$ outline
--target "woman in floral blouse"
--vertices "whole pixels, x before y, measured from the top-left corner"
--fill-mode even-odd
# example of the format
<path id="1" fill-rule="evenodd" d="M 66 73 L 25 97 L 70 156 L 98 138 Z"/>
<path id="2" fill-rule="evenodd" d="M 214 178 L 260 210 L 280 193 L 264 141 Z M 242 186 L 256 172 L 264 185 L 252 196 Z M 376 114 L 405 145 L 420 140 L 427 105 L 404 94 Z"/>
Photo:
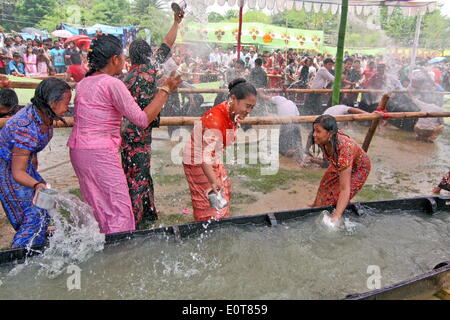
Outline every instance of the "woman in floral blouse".
<path id="1" fill-rule="evenodd" d="M 332 221 L 336 221 L 340 219 L 349 202 L 362 188 L 370 172 L 371 166 L 370 160 L 368 156 L 357 143 L 339 130 L 335 118 L 330 115 L 322 115 L 315 120 L 313 124 L 313 131 L 314 143 L 319 145 L 322 150 L 324 157 L 330 164 L 322 179 L 314 202 L 312 206 L 337 206 L 332 217 Z"/>
<path id="2" fill-rule="evenodd" d="M 157 217 L 157 212 L 155 208 L 153 182 L 150 172 L 152 129 L 159 126 L 160 112 L 163 106 L 156 106 L 152 110 L 152 122 L 146 129 L 141 128 L 124 117 L 121 132 L 122 141 L 121 148 L 122 164 L 127 180 L 137 229 L 147 228 Z M 163 41 L 155 56 L 151 58 L 151 46 L 143 40 L 136 40 L 131 43 L 129 50 L 132 66 L 124 82 L 137 104 L 143 109 L 151 102 L 158 91 L 157 84 L 157 65 L 165 62 L 169 55 L 172 46 L 176 39 L 178 27 L 183 18 L 183 14 L 175 14 L 173 24 Z"/>
<path id="3" fill-rule="evenodd" d="M 53 126 L 54 120 L 63 120 L 62 116 L 67 112 L 71 97 L 71 87 L 61 79 L 47 78 L 40 83 L 36 89 L 34 96 L 31 100 L 31 104 L 24 107 L 11 118 L 0 132 L 0 199 L 7 217 L 16 232 L 10 247 L 15 248 L 45 244 L 45 236 L 50 218 L 47 210 L 34 206 L 34 199 L 38 191 L 46 188 L 46 182 L 38 172 L 37 154 L 45 148 L 53 136 Z"/>

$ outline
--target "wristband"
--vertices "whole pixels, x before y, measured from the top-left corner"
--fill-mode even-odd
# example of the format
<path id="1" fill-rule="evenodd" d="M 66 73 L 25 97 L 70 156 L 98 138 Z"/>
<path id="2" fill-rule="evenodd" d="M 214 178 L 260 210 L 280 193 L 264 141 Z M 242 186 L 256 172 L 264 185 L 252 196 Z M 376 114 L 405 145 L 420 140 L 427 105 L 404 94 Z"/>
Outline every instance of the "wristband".
<path id="1" fill-rule="evenodd" d="M 161 90 L 165 92 L 169 95 L 170 95 L 170 90 L 168 86 L 163 86 L 159 88 Z"/>

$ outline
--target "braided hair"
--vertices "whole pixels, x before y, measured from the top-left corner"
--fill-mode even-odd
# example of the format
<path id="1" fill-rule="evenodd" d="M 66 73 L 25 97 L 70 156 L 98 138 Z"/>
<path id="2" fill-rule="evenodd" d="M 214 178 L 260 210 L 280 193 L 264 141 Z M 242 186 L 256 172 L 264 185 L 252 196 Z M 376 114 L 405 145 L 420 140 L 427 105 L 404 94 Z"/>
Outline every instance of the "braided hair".
<path id="1" fill-rule="evenodd" d="M 90 70 L 86 73 L 86 77 L 90 76 L 95 73 L 107 66 L 108 62 L 111 57 L 120 55 L 122 52 L 122 44 L 120 40 L 116 37 L 112 35 L 106 34 L 99 34 L 92 40 L 91 44 L 87 58 L 88 58 Z"/>
<path id="2" fill-rule="evenodd" d="M 238 78 L 231 81 L 228 86 L 229 92 L 229 94 L 230 98 L 233 94 L 238 100 L 245 99 L 247 96 L 252 95 L 257 96 L 257 92 L 254 86 L 253 85 L 242 78 Z"/>
<path id="3" fill-rule="evenodd" d="M 61 117 L 56 114 L 51 107 L 51 104 L 62 100 L 64 93 L 71 91 L 71 88 L 64 80 L 52 77 L 49 77 L 40 82 L 35 91 L 34 97 L 31 100 L 34 107 L 52 120 L 61 121 L 66 124 L 65 120 Z"/>
<path id="4" fill-rule="evenodd" d="M 311 133 L 309 138 L 314 141 L 313 135 L 314 131 L 314 125 L 319 124 L 327 131 L 332 133 L 330 141 L 332 148 L 332 156 L 331 156 L 335 163 L 338 163 L 339 154 L 338 147 L 338 133 L 343 133 L 339 131 L 338 126 L 336 120 L 333 116 L 329 115 L 322 115 L 317 117 L 313 124 L 313 129 Z M 313 152 L 315 152 L 315 143 L 313 147 Z M 324 155 L 326 153 L 321 146 Z"/>
<path id="5" fill-rule="evenodd" d="M 151 47 L 145 40 L 141 39 L 138 39 L 133 41 L 130 45 L 129 50 L 129 55 L 131 62 L 132 65 L 147 64 L 151 61 L 149 59 L 152 55 L 152 51 Z"/>

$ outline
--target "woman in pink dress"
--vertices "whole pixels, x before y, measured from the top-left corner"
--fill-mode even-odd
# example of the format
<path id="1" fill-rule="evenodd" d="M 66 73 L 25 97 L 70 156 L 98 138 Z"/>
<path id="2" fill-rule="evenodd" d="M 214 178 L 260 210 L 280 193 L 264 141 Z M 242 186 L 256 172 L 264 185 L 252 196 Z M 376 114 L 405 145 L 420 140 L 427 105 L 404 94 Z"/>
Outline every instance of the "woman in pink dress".
<path id="1" fill-rule="evenodd" d="M 83 80 L 79 82 L 76 88 L 76 93 L 74 115 L 74 126 L 68 142 L 71 161 L 80 184 L 80 188 L 83 199 L 91 206 L 102 233 L 115 233 L 135 230 L 135 222 L 127 182 L 121 163 L 119 149 L 121 142 L 120 127 L 123 116 L 142 128 L 146 128 L 158 115 L 153 110 L 159 110 L 166 101 L 170 93 L 178 87 L 181 82 L 180 77 L 172 77 L 168 78 L 148 106 L 143 111 L 138 105 L 123 82 L 113 76 L 121 75 L 124 64 L 124 57 L 121 41 L 112 35 L 99 35 L 93 40 L 88 57 L 90 69 Z"/>
<path id="2" fill-rule="evenodd" d="M 49 71 L 50 59 L 45 52 L 43 48 L 39 48 L 37 54 L 37 75 L 40 76 L 47 76 L 49 75 Z"/>
<path id="3" fill-rule="evenodd" d="M 34 50 L 32 45 L 28 45 L 26 51 L 26 53 L 23 57 L 24 62 L 25 66 L 25 71 L 27 76 L 33 76 L 37 75 L 37 59 L 36 54 L 33 53 L 33 49 Z"/>

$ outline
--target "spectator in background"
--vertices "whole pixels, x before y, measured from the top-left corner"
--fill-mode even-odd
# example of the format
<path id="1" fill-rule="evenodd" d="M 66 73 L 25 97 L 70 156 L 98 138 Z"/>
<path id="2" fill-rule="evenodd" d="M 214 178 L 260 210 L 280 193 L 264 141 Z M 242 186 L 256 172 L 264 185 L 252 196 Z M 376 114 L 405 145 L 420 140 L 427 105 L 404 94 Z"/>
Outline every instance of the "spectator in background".
<path id="1" fill-rule="evenodd" d="M 70 66 L 72 64 L 72 60 L 75 59 L 75 61 L 81 60 L 80 53 L 74 42 L 72 41 L 73 42 L 69 42 L 68 47 L 65 51 L 65 62 L 66 66 Z"/>
<path id="2" fill-rule="evenodd" d="M 9 74 L 12 75 L 20 77 L 25 77 L 25 69 L 24 65 L 21 61 L 21 56 L 19 53 L 15 52 L 13 55 L 13 61 L 12 59 L 9 63 Z"/>
<path id="3" fill-rule="evenodd" d="M 334 81 L 334 75 L 331 73 L 334 65 L 334 60 L 328 58 L 323 61 L 324 66 L 319 69 L 311 83 L 311 89 L 323 89 L 327 87 L 331 83 Z M 308 93 L 305 100 L 305 108 L 304 113 L 307 115 L 318 115 L 322 114 L 324 110 L 323 105 L 323 94 L 319 93 Z"/>
<path id="4" fill-rule="evenodd" d="M 55 43 L 54 47 L 50 52 L 53 64 L 58 74 L 65 73 L 65 61 L 64 59 L 65 51 L 62 47 L 60 43 L 61 42 L 55 41 Z"/>
<path id="5" fill-rule="evenodd" d="M 371 62 L 368 62 L 367 67 L 364 71 L 362 75 L 363 77 L 363 86 L 364 88 L 368 88 L 369 86 L 369 82 L 370 80 L 377 71 L 375 67 L 375 63 L 373 61 L 369 61 Z"/>
<path id="6" fill-rule="evenodd" d="M 35 76 L 37 73 L 37 58 L 36 54 L 33 53 L 33 49 L 34 50 L 32 45 L 28 45 L 26 54 L 23 56 L 23 60 L 25 65 L 25 72 L 27 76 Z"/>
<path id="7" fill-rule="evenodd" d="M 1 53 L 0 53 L 3 58 L 3 61 L 5 70 L 5 74 L 10 74 L 9 69 L 9 63 L 12 61 L 13 57 L 14 50 L 13 41 L 14 41 L 13 38 L 9 37 L 6 37 L 4 41 L 4 47 Z"/>
<path id="8" fill-rule="evenodd" d="M 37 72 L 38 76 L 47 76 L 49 75 L 50 63 L 50 59 L 46 52 L 47 51 L 43 48 L 39 48 L 37 52 L 37 59 L 36 57 L 37 65 Z"/>
<path id="9" fill-rule="evenodd" d="M 72 54 L 74 55 L 71 55 L 70 64 L 66 72 L 66 81 L 74 81 L 78 83 L 79 82 L 84 78 L 88 70 L 85 66 L 82 65 L 81 55 Z"/>
<path id="10" fill-rule="evenodd" d="M 14 52 L 19 53 L 21 57 L 22 56 L 26 53 L 26 47 L 23 43 L 22 45 L 22 37 L 18 35 L 17 34 L 14 38 L 14 42 L 15 42 L 13 46 L 14 48 Z"/>
<path id="11" fill-rule="evenodd" d="M 266 72 L 262 69 L 262 59 L 258 57 L 255 61 L 255 67 L 251 70 L 248 81 L 256 88 L 266 88 L 268 83 L 267 76 Z"/>

